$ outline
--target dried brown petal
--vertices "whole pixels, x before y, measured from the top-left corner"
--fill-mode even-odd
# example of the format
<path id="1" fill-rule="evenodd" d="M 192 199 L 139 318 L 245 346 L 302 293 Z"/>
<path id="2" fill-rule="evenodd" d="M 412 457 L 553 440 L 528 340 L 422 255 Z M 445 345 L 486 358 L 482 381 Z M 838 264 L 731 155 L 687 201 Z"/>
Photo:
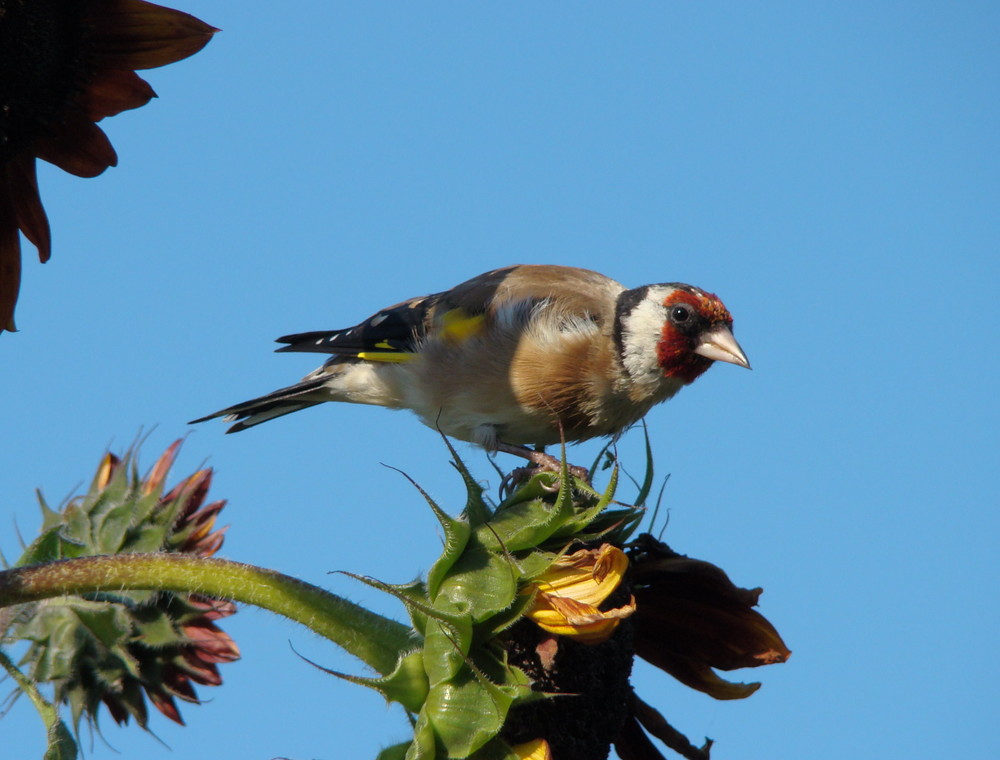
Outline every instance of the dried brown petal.
<path id="1" fill-rule="evenodd" d="M 147 685 L 146 690 L 148 697 L 156 709 L 171 720 L 181 725 L 186 725 L 172 697 L 161 687 L 152 687 Z"/>
<path id="2" fill-rule="evenodd" d="M 30 242 L 38 249 L 40 261 L 44 263 L 49 259 L 51 251 L 51 240 L 48 220 L 38 192 L 35 157 L 25 153 L 11 159 L 5 167 L 18 225 Z"/>
<path id="3" fill-rule="evenodd" d="M 183 662 L 181 666 L 192 680 L 199 684 L 215 686 L 221 685 L 223 680 L 216 664 L 201 659 L 196 649 L 189 648 L 184 650 L 181 655 Z"/>
<path id="4" fill-rule="evenodd" d="M 615 751 L 621 760 L 666 760 L 639 724 L 634 715 L 630 715 L 625 724 L 621 733 L 614 743 Z"/>
<path id="5" fill-rule="evenodd" d="M 19 291 L 21 271 L 20 243 L 17 216 L 12 203 L 4 187 L 0 185 L 0 330 L 15 330 L 13 317 Z"/>
<path id="6" fill-rule="evenodd" d="M 190 643 L 199 650 L 199 657 L 207 662 L 231 662 L 240 658 L 240 651 L 236 643 L 230 636 L 213 624 L 203 619 L 183 626 L 183 632 Z"/>
<path id="7" fill-rule="evenodd" d="M 174 664 L 168 664 L 163 667 L 161 675 L 161 682 L 168 692 L 174 696 L 190 703 L 199 703 L 196 692 L 190 682 L 189 676 Z"/>
<path id="8" fill-rule="evenodd" d="M 169 471 L 174 463 L 179 452 L 182 440 L 178 439 L 165 450 L 158 459 L 143 483 L 142 492 L 146 494 L 152 493 L 161 488 Z"/>
<path id="9" fill-rule="evenodd" d="M 109 167 L 117 165 L 117 154 L 103 131 L 79 112 L 73 112 L 66 117 L 64 122 L 48 134 L 40 137 L 35 142 L 35 151 L 37 156 L 76 176 L 87 178 L 96 177 Z"/>
<path id="10" fill-rule="evenodd" d="M 711 669 L 731 670 L 786 661 L 790 653 L 774 627 L 753 608 L 761 591 L 736 587 L 721 569 L 710 563 L 684 557 L 648 537 L 642 537 L 638 543 L 642 549 L 632 555 L 631 577 L 638 610 L 635 616 L 635 641 L 637 654 L 687 685 L 721 699 L 744 698 L 757 689 L 760 684 L 732 684 L 718 677 Z"/>
<path id="11" fill-rule="evenodd" d="M 121 69 L 149 69 L 176 62 L 201 50 L 218 30 L 186 13 L 139 0 L 89 0 L 90 19 L 95 28 L 91 36 L 94 56 L 99 66 Z"/>
<path id="12" fill-rule="evenodd" d="M 672 750 L 688 760 L 710 760 L 710 750 L 713 744 L 712 739 L 706 739 L 705 744 L 700 748 L 693 745 L 688 738 L 668 723 L 666 719 L 655 709 L 643 701 L 633 691 L 632 696 L 633 714 L 642 727 Z"/>
<path id="13" fill-rule="evenodd" d="M 212 469 L 204 469 L 198 471 L 179 483 L 162 498 L 163 502 L 171 501 L 181 498 L 185 499 L 184 511 L 179 515 L 179 520 L 186 522 L 188 517 L 197 511 L 203 502 L 211 484 L 212 476 Z"/>
<path id="14" fill-rule="evenodd" d="M 214 620 L 229 616 L 236 613 L 237 607 L 235 603 L 229 600 L 221 600 L 196 594 L 192 594 L 186 600 L 189 606 L 201 611 L 201 617 L 206 620 Z"/>
<path id="15" fill-rule="evenodd" d="M 88 118 L 95 122 L 107 117 L 113 116 L 123 111 L 141 107 L 157 96 L 150 85 L 132 70 L 106 70 L 96 72 L 82 98 L 82 106 Z"/>

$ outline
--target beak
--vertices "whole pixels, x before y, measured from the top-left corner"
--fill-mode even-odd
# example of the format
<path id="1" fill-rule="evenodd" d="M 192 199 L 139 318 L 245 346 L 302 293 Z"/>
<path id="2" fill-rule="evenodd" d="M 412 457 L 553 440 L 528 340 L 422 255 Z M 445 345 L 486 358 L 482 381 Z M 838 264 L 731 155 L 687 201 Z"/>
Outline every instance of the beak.
<path id="1" fill-rule="evenodd" d="M 728 327 L 720 325 L 702 334 L 698 344 L 694 349 L 695 353 L 712 360 L 729 362 L 751 370 L 750 364 L 743 351 Z"/>

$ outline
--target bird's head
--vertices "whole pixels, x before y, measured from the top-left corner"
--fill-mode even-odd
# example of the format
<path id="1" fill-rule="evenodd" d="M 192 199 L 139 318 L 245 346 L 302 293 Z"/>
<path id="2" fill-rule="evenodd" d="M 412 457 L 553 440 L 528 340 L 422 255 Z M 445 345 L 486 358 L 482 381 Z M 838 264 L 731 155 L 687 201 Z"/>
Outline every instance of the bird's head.
<path id="1" fill-rule="evenodd" d="M 707 370 L 714 361 L 725 361 L 750 369 L 748 359 L 732 334 L 733 320 L 728 310 L 717 296 L 681 282 L 646 286 L 625 292 L 619 298 L 616 335 L 624 366 L 634 379 L 658 377 L 689 384 Z"/>

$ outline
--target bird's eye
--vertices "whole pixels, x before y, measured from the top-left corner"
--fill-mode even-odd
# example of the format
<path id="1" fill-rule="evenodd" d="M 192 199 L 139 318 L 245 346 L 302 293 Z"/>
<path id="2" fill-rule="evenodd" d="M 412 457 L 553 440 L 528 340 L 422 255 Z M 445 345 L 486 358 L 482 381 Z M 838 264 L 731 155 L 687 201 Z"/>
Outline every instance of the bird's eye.
<path id="1" fill-rule="evenodd" d="M 690 307 L 677 305 L 673 307 L 670 312 L 670 315 L 673 321 L 680 323 L 686 322 L 691 316 Z"/>

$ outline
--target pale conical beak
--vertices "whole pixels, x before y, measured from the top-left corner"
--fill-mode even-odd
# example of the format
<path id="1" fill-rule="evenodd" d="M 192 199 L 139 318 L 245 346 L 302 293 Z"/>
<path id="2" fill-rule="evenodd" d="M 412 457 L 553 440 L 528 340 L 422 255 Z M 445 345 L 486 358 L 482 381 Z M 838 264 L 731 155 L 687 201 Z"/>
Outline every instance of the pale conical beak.
<path id="1" fill-rule="evenodd" d="M 743 351 L 730 330 L 723 324 L 702 334 L 699 343 L 694 349 L 695 353 L 712 360 L 733 363 L 751 370 L 750 364 Z"/>

